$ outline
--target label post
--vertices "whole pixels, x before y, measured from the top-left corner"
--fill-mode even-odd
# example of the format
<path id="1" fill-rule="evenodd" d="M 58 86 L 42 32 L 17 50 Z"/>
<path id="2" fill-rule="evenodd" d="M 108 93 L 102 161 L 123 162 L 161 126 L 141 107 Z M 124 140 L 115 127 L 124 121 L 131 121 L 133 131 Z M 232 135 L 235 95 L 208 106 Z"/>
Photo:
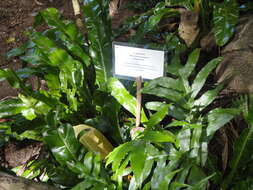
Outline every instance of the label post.
<path id="1" fill-rule="evenodd" d="M 136 86 L 137 84 L 136 89 L 136 123 L 135 127 L 137 128 L 140 127 L 141 117 L 141 104 L 142 98 L 141 91 L 142 81 L 142 77 L 140 76 L 136 78 Z"/>

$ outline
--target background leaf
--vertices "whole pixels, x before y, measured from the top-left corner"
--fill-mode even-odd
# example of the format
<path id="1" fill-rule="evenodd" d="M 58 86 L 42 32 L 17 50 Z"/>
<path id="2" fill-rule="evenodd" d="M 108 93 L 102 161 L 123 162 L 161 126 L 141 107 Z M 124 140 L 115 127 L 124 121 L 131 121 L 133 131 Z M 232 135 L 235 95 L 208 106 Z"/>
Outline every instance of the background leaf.
<path id="1" fill-rule="evenodd" d="M 236 0 L 224 0 L 224 2 L 222 3 L 215 3 L 213 7 L 214 8 L 213 13 L 214 33 L 216 41 L 216 43 L 220 46 L 222 46 L 226 44 L 232 36 L 234 34 L 235 28 L 236 25 L 238 20 L 239 14 L 239 8 Z"/>
<path id="2" fill-rule="evenodd" d="M 228 109 L 222 108 L 217 108 L 211 111 L 210 112 L 207 117 L 208 117 L 208 125 L 206 131 L 207 129 L 207 136 L 212 136 L 219 128 L 223 126 L 232 119 L 236 116 L 240 114 L 241 111 L 237 109 L 227 108 Z"/>

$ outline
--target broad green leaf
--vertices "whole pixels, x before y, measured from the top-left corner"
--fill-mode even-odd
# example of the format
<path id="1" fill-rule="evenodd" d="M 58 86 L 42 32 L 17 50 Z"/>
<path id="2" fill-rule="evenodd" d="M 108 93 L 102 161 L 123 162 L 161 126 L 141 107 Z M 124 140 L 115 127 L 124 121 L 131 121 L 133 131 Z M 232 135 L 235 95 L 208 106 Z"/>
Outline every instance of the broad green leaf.
<path id="1" fill-rule="evenodd" d="M 159 108 L 166 105 L 166 103 L 160 102 L 147 102 L 145 106 L 146 106 L 147 109 L 154 111 L 158 111 L 161 109 Z"/>
<path id="2" fill-rule="evenodd" d="M 149 183 L 146 183 L 142 190 L 150 190 L 151 188 L 151 182 L 147 182 Z"/>
<path id="3" fill-rule="evenodd" d="M 151 189 L 157 190 L 162 188 L 160 188 L 165 175 L 166 175 L 167 171 L 166 164 L 166 159 L 160 159 L 159 161 L 158 159 L 157 165 L 154 171 L 154 175 L 152 176 L 151 183 Z"/>
<path id="4" fill-rule="evenodd" d="M 87 173 L 91 173 L 93 165 L 92 167 L 93 155 L 93 153 L 91 152 L 87 152 L 84 157 L 83 163 L 84 165 L 87 169 Z"/>
<path id="5" fill-rule="evenodd" d="M 187 115 L 187 111 L 185 111 L 177 105 L 171 105 L 169 108 L 168 115 L 169 115 L 178 120 L 185 120 L 185 119 Z M 185 102 L 181 103 L 184 104 L 184 103 Z M 184 106 L 183 104 L 182 108 Z"/>
<path id="6" fill-rule="evenodd" d="M 60 85 L 59 76 L 55 74 L 49 73 L 45 75 L 44 75 L 48 88 L 53 91 L 60 91 Z"/>
<path id="7" fill-rule="evenodd" d="M 202 110 L 212 103 L 215 99 L 223 87 L 223 85 L 219 85 L 219 86 L 212 90 L 210 90 L 204 93 L 200 98 L 195 101 L 194 102 L 194 106 L 198 108 L 198 110 Z"/>
<path id="8" fill-rule="evenodd" d="M 17 48 L 15 48 L 9 51 L 9 53 L 8 51 L 6 55 L 7 59 L 9 59 L 16 56 L 19 56 L 25 53 L 30 46 L 31 48 L 34 44 L 30 41 L 29 41 L 25 43 L 24 44 Z"/>
<path id="9" fill-rule="evenodd" d="M 190 150 L 191 134 L 191 130 L 189 129 L 185 129 L 181 130 L 178 134 L 177 139 L 179 140 L 180 150 L 183 150 L 181 151 L 186 152 Z"/>
<path id="10" fill-rule="evenodd" d="M 61 43 L 74 55 L 80 58 L 81 58 L 81 59 L 86 66 L 89 66 L 91 64 L 91 60 L 90 58 L 85 51 L 85 49 L 81 47 L 82 46 L 78 44 L 74 41 L 71 41 L 67 36 L 62 33 L 58 31 L 57 30 L 57 35 L 58 33 L 60 40 L 61 38 Z M 67 26 L 69 25 L 73 25 L 73 23 L 69 23 Z"/>
<path id="11" fill-rule="evenodd" d="M 7 80 L 10 85 L 14 88 L 21 88 L 26 92 L 28 92 L 26 86 L 25 88 L 25 84 L 22 81 L 13 70 L 9 69 L 0 69 L 0 80 Z"/>
<path id="12" fill-rule="evenodd" d="M 170 124 L 165 127 L 173 127 L 186 126 L 190 125 L 188 122 L 184 121 L 173 120 Z"/>
<path id="13" fill-rule="evenodd" d="M 196 65 L 198 61 L 200 53 L 200 49 L 195 49 L 189 56 L 187 60 L 187 62 L 185 66 L 181 69 L 180 69 L 179 73 L 181 77 L 187 80 L 188 80 L 188 78 L 192 73 L 193 72 Z"/>
<path id="14" fill-rule="evenodd" d="M 185 66 L 181 64 L 180 55 L 183 52 L 187 49 L 185 44 L 181 42 L 182 41 L 178 38 L 176 34 L 168 33 L 170 34 L 166 35 L 166 44 L 168 44 L 167 49 L 168 52 L 170 52 L 171 56 L 169 56 L 169 63 L 167 66 L 167 72 L 175 76 L 179 77 L 181 75 L 179 74 L 180 70 Z"/>
<path id="15" fill-rule="evenodd" d="M 43 55 L 41 50 L 35 47 L 32 48 L 28 50 L 27 50 L 25 55 L 19 57 L 21 60 L 32 65 L 42 65 L 44 63 L 45 65 L 48 61 L 47 57 L 46 57 Z"/>
<path id="16" fill-rule="evenodd" d="M 224 0 L 224 2 L 222 3 L 215 3 L 213 7 L 213 13 L 214 33 L 216 41 L 216 42 L 219 46 L 223 46 L 227 43 L 234 33 L 236 24 L 237 24 L 239 15 L 239 9 L 238 4 L 236 0 Z"/>
<path id="17" fill-rule="evenodd" d="M 78 141 L 75 136 L 74 131 L 72 126 L 68 124 L 64 124 L 56 128 L 52 127 L 48 127 L 43 134 L 43 138 L 44 140 L 51 150 L 56 159 L 62 166 L 66 165 L 66 162 L 75 161 L 77 160 L 77 154 L 80 147 L 80 145 Z"/>
<path id="18" fill-rule="evenodd" d="M 120 133 L 119 118 L 119 114 L 121 107 L 121 106 L 114 97 L 110 96 L 106 97 L 105 96 L 101 97 L 104 101 L 102 108 L 102 116 L 108 120 L 107 129 L 109 134 L 108 135 L 112 137 L 118 144 L 122 143 L 122 138 Z"/>
<path id="19" fill-rule="evenodd" d="M 95 176 L 99 176 L 101 167 L 101 160 L 100 155 L 95 155 L 93 159 L 93 169 L 92 174 Z"/>
<path id="20" fill-rule="evenodd" d="M 186 114 L 179 106 L 171 105 L 168 108 L 168 115 L 169 115 L 179 120 L 184 120 L 185 118 L 185 114 Z M 150 102 L 146 103 L 146 108 L 153 111 L 158 111 L 161 109 L 159 108 L 167 105 L 167 104 L 163 102 L 158 102 L 154 101 L 156 102 Z"/>
<path id="21" fill-rule="evenodd" d="M 191 170 L 192 164 L 188 162 L 190 161 L 184 161 L 180 167 L 183 168 L 178 174 L 175 179 L 173 185 L 172 183 L 171 189 L 175 190 L 179 190 L 183 187 L 186 187 L 190 185 L 185 186 L 186 184 L 185 185 L 188 175 L 189 177 L 190 168 Z"/>
<path id="22" fill-rule="evenodd" d="M 71 41 L 75 42 L 79 42 L 78 39 L 78 29 L 73 23 L 69 22 L 63 22 L 61 19 L 61 15 L 59 11 L 57 9 L 53 8 L 48 8 L 46 9 L 41 11 L 38 16 L 42 17 L 45 22 L 51 27 L 55 28 L 64 33 Z"/>
<path id="23" fill-rule="evenodd" d="M 0 104 L 0 118 L 3 118 L 8 117 L 14 115 L 20 114 L 22 111 L 26 109 L 24 104 L 23 104 L 21 100 L 17 99 L 8 99 L 10 100 L 1 101 Z"/>
<path id="24" fill-rule="evenodd" d="M 192 87 L 191 86 L 192 93 L 191 97 L 194 98 L 196 97 L 199 92 L 202 88 L 206 81 L 208 76 L 213 69 L 222 61 L 222 57 L 219 57 L 212 60 L 205 65 L 197 75 L 193 82 Z"/>
<path id="25" fill-rule="evenodd" d="M 201 141 L 200 149 L 200 153 L 198 159 L 199 161 L 200 159 L 201 165 L 201 166 L 205 166 L 207 159 L 209 155 L 208 148 L 208 142 L 209 142 L 207 138 L 203 139 Z"/>
<path id="26" fill-rule="evenodd" d="M 59 78 L 61 90 L 63 92 L 66 94 L 69 105 L 69 106 L 72 110 L 77 111 L 78 107 L 77 99 L 77 95 L 83 94 L 82 95 L 88 96 L 86 92 L 88 91 L 83 84 L 84 78 L 84 71 L 82 63 L 75 59 L 65 50 L 58 47 L 55 43 L 55 42 L 39 33 L 33 33 L 32 38 L 37 47 L 42 50 L 44 55 L 46 56 L 48 60 L 46 64 L 48 64 L 53 67 L 58 68 L 59 72 Z M 44 44 L 48 42 L 48 46 Z"/>
<path id="27" fill-rule="evenodd" d="M 27 68 L 23 68 L 16 71 L 16 74 L 21 78 L 27 78 L 34 75 L 38 75 L 43 73 L 43 72 L 42 68 L 36 69 L 38 68 L 31 68 L 25 67 Z"/>
<path id="28" fill-rule="evenodd" d="M 160 154 L 159 153 L 158 151 L 152 144 L 148 143 L 146 145 L 146 151 L 147 157 L 145 161 L 144 167 L 142 172 L 141 181 L 142 181 L 146 180 L 152 171 L 153 166 L 155 162 L 155 159 L 150 158 L 154 155 Z"/>
<path id="29" fill-rule="evenodd" d="M 178 160 L 171 160 L 166 166 L 166 159 L 159 159 L 157 162 L 156 169 L 155 167 L 154 173 L 151 180 L 151 188 L 155 190 L 165 189 L 169 189 L 168 188 L 173 178 L 181 169 L 175 169 L 177 168 L 179 164 Z"/>
<path id="30" fill-rule="evenodd" d="M 241 111 L 239 109 L 227 108 L 217 108 L 209 112 L 207 116 L 208 120 L 208 125 L 206 130 L 207 132 L 207 136 L 212 136 L 216 131 L 227 123 L 236 116 L 240 114 Z"/>
<path id="31" fill-rule="evenodd" d="M 38 101 L 40 100 L 34 98 L 30 96 L 25 96 L 21 94 L 17 95 L 24 104 L 25 108 L 22 112 L 22 115 L 27 118 L 25 119 L 31 120 L 35 118 L 36 116 L 36 114 L 44 115 L 48 113 L 51 109 L 51 107 L 47 105 L 47 104 L 42 101 Z"/>
<path id="32" fill-rule="evenodd" d="M 132 150 L 133 147 L 131 142 L 126 142 L 128 143 L 125 143 L 119 146 L 112 151 L 107 157 L 106 166 L 107 166 L 112 163 L 112 170 L 115 171 L 119 168 L 122 161 L 126 156 L 128 152 Z"/>
<path id="33" fill-rule="evenodd" d="M 152 142 L 166 142 L 175 143 L 176 139 L 175 135 L 174 134 L 170 132 L 165 130 L 161 131 L 157 131 L 145 130 L 143 135 L 143 139 L 148 140 Z"/>
<path id="34" fill-rule="evenodd" d="M 146 124 L 148 128 L 152 128 L 153 127 L 157 124 L 161 122 L 168 113 L 168 109 L 170 105 L 166 105 L 161 107 L 160 106 L 159 112 L 158 110 L 155 114 L 151 115 L 151 116 L 147 123 Z"/>
<path id="35" fill-rule="evenodd" d="M 146 92 L 147 91 L 155 87 L 162 87 L 170 89 L 173 89 L 178 91 L 182 91 L 182 92 L 184 91 L 184 87 L 181 81 L 180 80 L 167 77 L 161 77 L 150 81 L 146 83 L 144 88 Z"/>
<path id="36" fill-rule="evenodd" d="M 60 166 L 55 166 L 52 164 L 48 163 L 47 166 L 47 173 L 50 179 L 51 180 L 56 184 L 61 184 L 67 186 L 72 186 L 79 182 L 77 179 L 77 175 L 76 175 L 67 168 L 64 168 Z"/>
<path id="37" fill-rule="evenodd" d="M 136 115 L 136 98 L 135 98 L 127 91 L 123 85 L 119 80 L 115 78 L 111 78 L 109 81 L 108 85 L 109 91 L 110 89 L 111 94 L 123 107 L 134 115 Z M 147 120 L 147 118 L 143 110 L 141 116 L 141 121 L 144 122 L 148 121 Z"/>
<path id="38" fill-rule="evenodd" d="M 36 130 L 25 130 L 24 132 L 19 135 L 19 137 L 23 138 L 24 139 L 29 139 L 38 141 L 42 141 L 42 137 L 40 131 L 39 131 L 35 129 Z"/>
<path id="39" fill-rule="evenodd" d="M 27 108 L 29 109 L 25 109 L 22 111 L 22 115 L 28 120 L 32 120 L 36 118 L 35 110 L 32 108 Z"/>
<path id="40" fill-rule="evenodd" d="M 199 157 L 199 153 L 201 146 L 201 139 L 202 131 L 202 127 L 200 124 L 200 127 L 194 128 L 192 132 L 191 143 L 191 147 L 190 145 L 191 150 L 190 155 L 191 158 L 196 158 L 200 160 L 198 157 Z"/>
<path id="41" fill-rule="evenodd" d="M 195 49 L 189 56 L 186 64 L 183 68 L 179 70 L 179 75 L 181 79 L 185 89 L 185 92 L 189 93 L 190 92 L 190 88 L 188 79 L 189 77 L 192 73 L 193 72 L 196 65 L 198 61 L 200 53 L 200 49 Z"/>
<path id="42" fill-rule="evenodd" d="M 182 101 L 183 98 L 181 93 L 179 93 L 179 92 L 172 89 L 165 88 L 161 87 L 157 87 L 146 89 L 145 86 L 142 90 L 143 93 L 146 94 L 154 95 L 160 97 L 165 98 L 174 102 L 177 102 Z"/>
<path id="43" fill-rule="evenodd" d="M 42 48 L 44 50 L 50 51 L 50 49 L 57 47 L 56 42 L 55 42 L 42 34 L 38 32 L 34 32 L 30 34 L 30 38 L 34 44 L 35 43 L 39 48 Z"/>
<path id="44" fill-rule="evenodd" d="M 143 174 L 142 174 L 145 163 L 147 157 L 147 153 L 145 149 L 146 149 L 146 143 L 141 141 L 137 141 L 132 144 L 134 151 L 131 152 L 130 156 L 131 168 L 132 168 L 135 179 L 136 182 L 138 187 L 140 187 L 142 183 L 142 178 Z"/>
<path id="45" fill-rule="evenodd" d="M 130 156 L 128 155 L 126 159 L 122 162 L 121 166 L 117 169 L 112 177 L 112 179 L 113 179 L 117 180 L 118 184 L 118 185 L 122 190 L 122 177 L 128 175 L 128 173 L 126 175 L 127 165 L 129 164 L 130 160 Z M 129 172 L 130 174 L 131 172 L 131 171 Z"/>
<path id="46" fill-rule="evenodd" d="M 135 179 L 135 176 L 133 176 L 130 181 L 130 183 L 128 189 L 129 190 L 137 190 L 138 189 L 138 185 Z"/>

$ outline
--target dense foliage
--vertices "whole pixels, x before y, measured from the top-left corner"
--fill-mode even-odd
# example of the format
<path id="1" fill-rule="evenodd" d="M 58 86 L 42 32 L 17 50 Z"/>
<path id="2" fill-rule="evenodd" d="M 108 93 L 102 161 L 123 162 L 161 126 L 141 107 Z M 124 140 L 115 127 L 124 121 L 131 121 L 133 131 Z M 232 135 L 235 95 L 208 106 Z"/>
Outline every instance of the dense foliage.
<path id="1" fill-rule="evenodd" d="M 21 139 L 30 139 L 41 141 L 45 144 L 43 155 L 28 164 L 23 176 L 32 179 L 36 177 L 62 188 L 77 190 L 90 189 L 155 189 L 188 190 L 207 189 L 216 185 L 222 189 L 252 189 L 253 181 L 252 176 L 252 154 L 249 147 L 252 143 L 253 120 L 252 97 L 248 95 L 237 100 L 228 107 L 218 107 L 213 104 L 225 84 L 211 85 L 206 85 L 214 69 L 222 61 L 222 57 L 214 58 L 206 63 L 200 59 L 201 51 L 198 47 L 197 42 L 188 48 L 175 32 L 159 31 L 159 24 L 164 19 L 181 17 L 177 6 L 197 12 L 202 16 L 201 33 L 213 29 L 217 46 L 224 46 L 232 37 L 239 15 L 239 11 L 245 10 L 250 4 L 241 5 L 235 0 L 227 0 L 219 3 L 206 0 L 199 1 L 180 0 L 154 1 L 146 6 L 147 11 L 130 18 L 116 31 L 112 31 L 109 14 L 109 2 L 105 0 L 85 0 L 82 7 L 86 32 L 85 36 L 72 21 L 62 19 L 58 10 L 51 8 L 41 11 L 36 17 L 35 26 L 46 24 L 48 28 L 44 32 L 39 32 L 34 28 L 27 31 L 29 41 L 22 46 L 9 52 L 7 58 L 18 56 L 27 66 L 17 71 L 6 69 L 0 69 L 0 79 L 8 81 L 12 87 L 21 89 L 18 97 L 0 101 L 0 118 L 7 119 L 0 124 L 0 147 L 12 138 Z M 145 95 L 141 121 L 145 130 L 131 137 L 130 131 L 134 126 L 135 106 L 136 100 L 133 94 L 133 83 L 112 78 L 112 41 L 125 34 L 131 27 L 137 31 L 127 41 L 144 45 L 147 47 L 165 50 L 168 54 L 168 59 L 166 76 L 145 82 L 142 92 Z M 208 144 L 218 130 L 233 119 L 242 115 L 249 126 L 242 133 L 234 144 L 234 150 L 227 174 L 222 173 L 215 162 L 216 158 L 208 151 Z M 82 145 L 80 135 L 76 136 L 73 127 L 80 124 L 89 125 L 101 132 L 111 143 L 116 148 L 103 160 L 96 150 Z M 32 86 L 28 80 L 31 76 L 37 80 L 38 84 Z M 180 56 L 183 52 L 187 58 L 186 63 L 181 62 Z M 138 8 L 136 4 L 128 7 Z M 82 131 L 81 135 L 88 131 Z"/>

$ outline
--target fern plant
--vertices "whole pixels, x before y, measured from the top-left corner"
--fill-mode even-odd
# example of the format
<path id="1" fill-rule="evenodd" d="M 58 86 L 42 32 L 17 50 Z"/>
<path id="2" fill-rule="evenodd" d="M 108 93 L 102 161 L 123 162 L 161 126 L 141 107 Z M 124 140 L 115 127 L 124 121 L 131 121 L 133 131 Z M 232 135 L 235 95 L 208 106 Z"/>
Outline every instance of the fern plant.
<path id="1" fill-rule="evenodd" d="M 167 77 L 163 77 L 147 82 L 142 90 L 143 93 L 160 97 L 164 101 L 146 102 L 146 108 L 150 110 L 150 116 L 148 121 L 143 123 L 146 129 L 143 134 L 133 141 L 124 144 L 117 148 L 108 156 L 107 165 L 112 163 L 112 169 L 116 174 L 114 179 L 121 185 L 122 183 L 122 175 L 133 175 L 129 185 L 129 189 L 180 189 L 184 187 L 187 189 L 206 189 L 209 179 L 215 175 L 215 173 L 209 175 L 203 171 L 208 154 L 207 146 L 209 141 L 217 130 L 236 116 L 240 114 L 240 110 L 236 108 L 216 108 L 204 113 L 204 109 L 214 101 L 223 85 L 218 85 L 213 89 L 206 91 L 201 91 L 208 76 L 221 60 L 221 58 L 216 58 L 205 65 L 199 72 L 191 82 L 192 75 L 200 54 L 200 50 L 196 48 L 189 56 L 186 65 L 178 71 L 178 75 L 173 78 Z M 168 117 L 175 118 L 171 121 Z"/>

